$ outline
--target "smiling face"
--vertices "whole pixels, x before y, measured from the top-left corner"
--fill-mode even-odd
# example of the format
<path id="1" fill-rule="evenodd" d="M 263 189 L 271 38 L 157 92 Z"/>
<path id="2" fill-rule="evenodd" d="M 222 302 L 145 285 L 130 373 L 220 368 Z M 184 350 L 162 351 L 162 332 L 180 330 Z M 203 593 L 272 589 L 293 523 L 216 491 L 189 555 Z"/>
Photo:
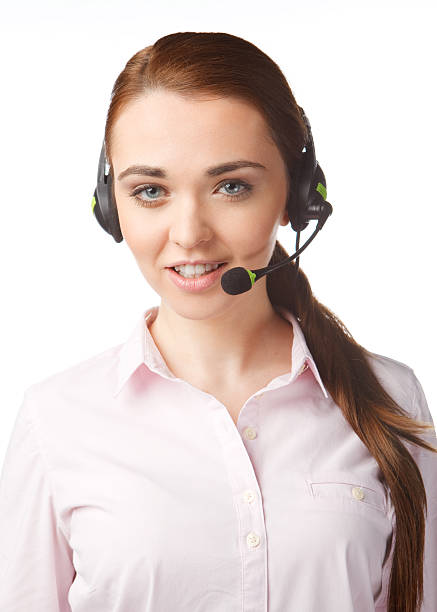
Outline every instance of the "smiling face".
<path id="1" fill-rule="evenodd" d="M 239 304 L 242 308 L 253 307 L 268 299 L 264 276 L 249 291 L 234 297 L 224 292 L 219 281 L 199 292 L 193 293 L 174 285 L 167 267 L 179 261 L 225 261 L 224 270 L 237 266 L 253 269 L 265 267 L 269 262 L 274 248 L 278 226 L 289 223 L 286 206 L 288 184 L 286 167 L 278 149 L 270 137 L 267 124 L 256 108 L 236 98 L 184 98 L 172 92 L 157 90 L 126 106 L 114 124 L 112 135 L 112 162 L 114 178 L 114 191 L 122 234 L 134 256 L 144 277 L 169 308 L 188 318 L 206 318 L 219 315 Z M 148 174 L 125 173 L 132 166 L 149 166 Z M 243 160 L 252 164 L 233 169 L 229 165 Z"/>

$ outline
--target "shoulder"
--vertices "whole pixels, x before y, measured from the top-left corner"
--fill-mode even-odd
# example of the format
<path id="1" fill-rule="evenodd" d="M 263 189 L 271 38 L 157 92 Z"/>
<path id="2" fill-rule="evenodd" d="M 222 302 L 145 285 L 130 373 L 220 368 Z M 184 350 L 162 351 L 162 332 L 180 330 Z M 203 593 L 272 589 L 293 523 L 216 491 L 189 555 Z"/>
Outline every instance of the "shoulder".
<path id="1" fill-rule="evenodd" d="M 375 375 L 388 394 L 411 416 L 415 416 L 415 398 L 417 378 L 412 367 L 405 363 L 390 357 L 376 353 L 368 352 L 368 361 Z"/>
<path id="2" fill-rule="evenodd" d="M 427 401 L 423 387 L 413 368 L 404 363 L 388 357 L 374 353 L 370 353 L 369 358 L 372 368 L 379 381 L 394 400 L 407 412 L 409 416 L 416 420 L 425 422 L 434 426 L 434 420 Z M 425 439 L 435 446 L 436 434 L 433 430 L 419 434 Z"/>
<path id="3" fill-rule="evenodd" d="M 46 377 L 35 382 L 27 387 L 24 392 L 25 403 L 30 416 L 38 412 L 37 419 L 56 419 L 56 415 L 66 416 L 65 412 L 74 411 L 79 413 L 84 405 L 88 406 L 104 403 L 111 395 L 111 382 L 115 374 L 118 360 L 118 356 L 123 344 L 118 344 L 102 351 L 69 367 L 53 373 Z"/>

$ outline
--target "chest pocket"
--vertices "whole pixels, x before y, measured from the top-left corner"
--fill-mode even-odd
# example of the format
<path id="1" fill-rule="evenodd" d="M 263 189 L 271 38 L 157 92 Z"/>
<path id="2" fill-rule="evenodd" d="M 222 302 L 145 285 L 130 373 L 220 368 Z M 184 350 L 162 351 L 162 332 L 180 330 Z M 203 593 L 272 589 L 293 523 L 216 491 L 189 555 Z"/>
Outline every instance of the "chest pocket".
<path id="1" fill-rule="evenodd" d="M 314 499 L 314 503 L 329 509 L 329 507 L 336 508 L 341 507 L 347 510 L 363 512 L 373 509 L 387 515 L 389 508 L 389 498 L 387 490 L 381 482 L 374 481 L 359 475 L 355 477 L 350 475 L 334 475 L 330 474 L 317 477 L 306 478 L 307 485 L 310 496 Z"/>

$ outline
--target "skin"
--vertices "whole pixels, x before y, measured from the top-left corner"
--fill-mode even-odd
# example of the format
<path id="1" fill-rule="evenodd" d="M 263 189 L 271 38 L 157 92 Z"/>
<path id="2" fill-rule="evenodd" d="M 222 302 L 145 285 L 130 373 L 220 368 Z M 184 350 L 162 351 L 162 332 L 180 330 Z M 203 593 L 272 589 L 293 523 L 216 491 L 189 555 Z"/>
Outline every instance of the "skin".
<path id="1" fill-rule="evenodd" d="M 287 225 L 289 221 L 286 209 L 288 178 L 285 164 L 277 147 L 269 136 L 267 124 L 258 110 L 244 101 L 233 98 L 182 97 L 176 93 L 158 90 L 127 106 L 114 124 L 112 135 L 112 165 L 114 173 L 114 189 L 122 234 L 144 277 L 161 298 L 158 316 L 149 329 L 167 365 L 174 374 L 186 380 L 195 380 L 200 387 L 211 389 L 216 385 L 230 389 L 255 372 L 266 374 L 268 379 L 291 369 L 292 326 L 275 311 L 268 297 L 265 276 L 255 283 L 252 289 L 239 295 L 229 295 L 222 290 L 220 281 L 202 293 L 190 293 L 177 287 L 164 267 L 180 260 L 228 261 L 227 267 L 241 266 L 252 269 L 265 267 L 271 258 L 279 225 Z M 267 169 L 242 168 L 216 176 L 204 176 L 207 167 L 239 159 L 251 160 L 263 164 Z M 118 174 L 132 164 L 144 164 L 165 168 L 168 179 L 140 175 L 130 175 L 118 181 Z M 131 192 L 142 185 L 144 190 L 137 195 L 152 207 L 139 207 Z M 243 185 L 225 183 L 242 180 L 254 185 L 250 193 Z M 240 200 L 231 200 L 234 193 L 246 193 Z"/>

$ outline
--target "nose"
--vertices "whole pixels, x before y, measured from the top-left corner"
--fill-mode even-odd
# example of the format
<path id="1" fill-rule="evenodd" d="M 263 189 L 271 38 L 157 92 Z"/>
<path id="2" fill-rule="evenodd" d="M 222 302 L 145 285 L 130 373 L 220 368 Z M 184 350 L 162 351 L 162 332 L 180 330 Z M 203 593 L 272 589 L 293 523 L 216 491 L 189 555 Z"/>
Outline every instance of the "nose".
<path id="1" fill-rule="evenodd" d="M 176 211 L 170 223 L 169 236 L 169 240 L 187 249 L 193 248 L 197 243 L 210 240 L 213 233 L 210 216 L 207 213 L 204 206 L 193 198 L 185 198 L 183 202 L 182 200 L 172 209 Z"/>

